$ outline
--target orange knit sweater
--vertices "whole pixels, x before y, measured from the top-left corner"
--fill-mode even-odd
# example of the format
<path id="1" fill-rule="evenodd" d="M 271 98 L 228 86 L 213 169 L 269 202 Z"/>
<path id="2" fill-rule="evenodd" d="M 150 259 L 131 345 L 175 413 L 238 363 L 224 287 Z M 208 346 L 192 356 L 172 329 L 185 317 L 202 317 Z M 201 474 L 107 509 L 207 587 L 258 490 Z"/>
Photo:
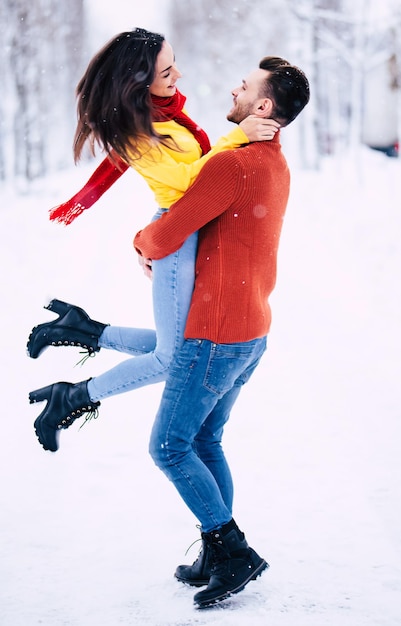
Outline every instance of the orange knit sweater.
<path id="1" fill-rule="evenodd" d="M 134 240 L 135 249 L 146 258 L 159 259 L 177 250 L 191 233 L 200 230 L 196 267 L 195 286 L 185 332 L 185 338 L 207 339 L 217 343 L 245 342 L 266 335 L 270 329 L 271 313 L 268 298 L 275 285 L 278 244 L 289 193 L 290 176 L 286 161 L 282 153 L 278 133 L 272 141 L 252 143 L 240 148 L 217 154 L 206 163 L 192 186 L 160 219 L 150 224 L 137 234 Z"/>

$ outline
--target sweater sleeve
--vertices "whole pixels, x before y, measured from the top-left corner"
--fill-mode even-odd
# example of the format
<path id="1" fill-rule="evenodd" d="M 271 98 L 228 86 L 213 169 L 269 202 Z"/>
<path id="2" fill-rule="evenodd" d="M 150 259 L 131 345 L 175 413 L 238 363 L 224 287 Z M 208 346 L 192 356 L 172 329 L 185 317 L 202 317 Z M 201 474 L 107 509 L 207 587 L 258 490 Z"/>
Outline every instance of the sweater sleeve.
<path id="1" fill-rule="evenodd" d="M 191 234 L 224 212 L 232 203 L 237 194 L 237 185 L 242 175 L 242 170 L 235 157 L 235 152 L 231 151 L 218 154 L 207 162 L 191 187 L 180 200 L 173 204 L 169 211 L 165 213 L 157 220 L 148 225 L 134 237 L 134 246 L 137 252 L 146 258 L 157 259 L 164 258 L 178 249 Z"/>
<path id="2" fill-rule="evenodd" d="M 151 149 L 140 159 L 136 160 L 131 163 L 132 167 L 148 181 L 152 181 L 183 193 L 189 188 L 204 165 L 212 157 L 220 152 L 232 149 L 248 143 L 249 141 L 246 135 L 238 125 L 226 135 L 221 137 L 207 154 L 196 160 L 191 163 L 177 162 L 163 146 L 159 146 Z"/>

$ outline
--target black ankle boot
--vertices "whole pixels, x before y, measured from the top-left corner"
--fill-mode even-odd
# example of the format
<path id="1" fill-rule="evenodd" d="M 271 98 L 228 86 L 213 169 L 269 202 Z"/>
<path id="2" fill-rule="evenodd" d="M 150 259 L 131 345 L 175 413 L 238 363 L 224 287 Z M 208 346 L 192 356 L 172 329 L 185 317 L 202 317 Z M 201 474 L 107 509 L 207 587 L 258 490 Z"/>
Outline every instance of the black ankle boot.
<path id="1" fill-rule="evenodd" d="M 93 402 L 89 397 L 87 389 L 87 380 L 75 384 L 64 382 L 59 382 L 41 389 L 29 393 L 29 403 L 34 403 L 46 400 L 47 404 L 42 412 L 34 422 L 34 427 L 39 441 L 45 450 L 49 450 L 55 452 L 59 448 L 58 444 L 59 430 L 68 428 L 77 418 L 81 418 L 83 414 L 88 413 L 86 417 L 87 420 L 97 416 L 97 407 L 100 406 L 100 402 Z"/>
<path id="2" fill-rule="evenodd" d="M 32 358 L 36 358 L 49 346 L 76 346 L 81 347 L 88 351 L 88 356 L 99 350 L 98 340 L 107 324 L 92 320 L 84 310 L 78 307 L 56 299 L 53 299 L 45 308 L 58 314 L 59 316 L 56 320 L 46 323 L 41 324 L 33 328 L 29 337 L 27 345 L 27 353 Z"/>
<path id="3" fill-rule="evenodd" d="M 192 565 L 182 565 L 178 566 L 175 572 L 175 577 L 182 582 L 192 586 L 199 587 L 208 584 L 210 578 L 212 562 L 211 559 L 212 554 L 208 544 L 203 538 L 202 540 L 202 546 L 198 556 Z"/>
<path id="4" fill-rule="evenodd" d="M 200 609 L 219 602 L 243 590 L 250 581 L 256 579 L 268 566 L 267 562 L 263 559 L 248 545 L 244 535 L 232 520 L 220 529 L 207 533 L 203 533 L 202 537 L 209 546 L 212 556 L 211 576 L 207 588 L 197 593 L 194 598 L 194 602 Z"/>

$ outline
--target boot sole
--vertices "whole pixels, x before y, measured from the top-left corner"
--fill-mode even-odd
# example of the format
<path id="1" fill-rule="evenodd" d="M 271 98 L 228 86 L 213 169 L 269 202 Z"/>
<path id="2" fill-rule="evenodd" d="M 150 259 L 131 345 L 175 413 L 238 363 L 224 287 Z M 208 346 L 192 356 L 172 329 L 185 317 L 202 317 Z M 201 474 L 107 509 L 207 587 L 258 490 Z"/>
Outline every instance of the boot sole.
<path id="1" fill-rule="evenodd" d="M 52 452 L 56 452 L 58 449 L 58 444 L 59 432 L 55 430 L 55 440 L 53 445 L 48 443 L 47 442 L 48 436 L 47 438 L 42 429 L 42 421 L 40 417 L 34 421 L 34 427 L 35 433 L 39 442 L 42 446 L 44 450 Z"/>
<path id="2" fill-rule="evenodd" d="M 200 587 L 208 585 L 209 581 L 209 579 L 200 580 L 202 579 L 194 580 L 190 580 L 178 577 L 176 574 L 175 577 L 179 582 L 194 587 Z"/>
<path id="3" fill-rule="evenodd" d="M 210 578 L 206 579 L 187 579 L 180 577 L 175 574 L 175 578 L 180 582 L 189 586 L 194 587 L 198 587 L 207 586 L 209 582 Z M 259 577 L 260 573 L 256 573 L 258 574 L 254 574 L 251 580 L 255 580 Z"/>
<path id="4" fill-rule="evenodd" d="M 203 600 L 198 601 L 194 601 L 197 608 L 201 609 L 210 607 L 224 600 L 237 593 L 241 592 L 250 581 L 255 580 L 267 569 L 269 568 L 269 564 L 264 560 L 253 573 L 244 581 L 237 587 L 224 593 L 214 597 Z"/>

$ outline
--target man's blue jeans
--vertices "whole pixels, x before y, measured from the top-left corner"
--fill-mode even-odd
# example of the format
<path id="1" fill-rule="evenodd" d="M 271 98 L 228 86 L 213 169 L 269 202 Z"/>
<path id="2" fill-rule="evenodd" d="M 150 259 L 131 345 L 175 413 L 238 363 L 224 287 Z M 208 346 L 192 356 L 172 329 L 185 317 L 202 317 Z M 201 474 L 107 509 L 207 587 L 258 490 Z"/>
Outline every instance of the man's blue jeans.
<path id="1" fill-rule="evenodd" d="M 230 344 L 216 344 L 206 340 L 186 340 L 170 369 L 160 406 L 152 431 L 150 443 L 150 453 L 156 464 L 174 484 L 184 501 L 200 522 L 203 532 L 210 532 L 232 520 L 233 488 L 231 474 L 222 447 L 223 430 L 242 385 L 246 383 L 258 364 L 266 348 L 266 336 L 249 342 Z"/>

